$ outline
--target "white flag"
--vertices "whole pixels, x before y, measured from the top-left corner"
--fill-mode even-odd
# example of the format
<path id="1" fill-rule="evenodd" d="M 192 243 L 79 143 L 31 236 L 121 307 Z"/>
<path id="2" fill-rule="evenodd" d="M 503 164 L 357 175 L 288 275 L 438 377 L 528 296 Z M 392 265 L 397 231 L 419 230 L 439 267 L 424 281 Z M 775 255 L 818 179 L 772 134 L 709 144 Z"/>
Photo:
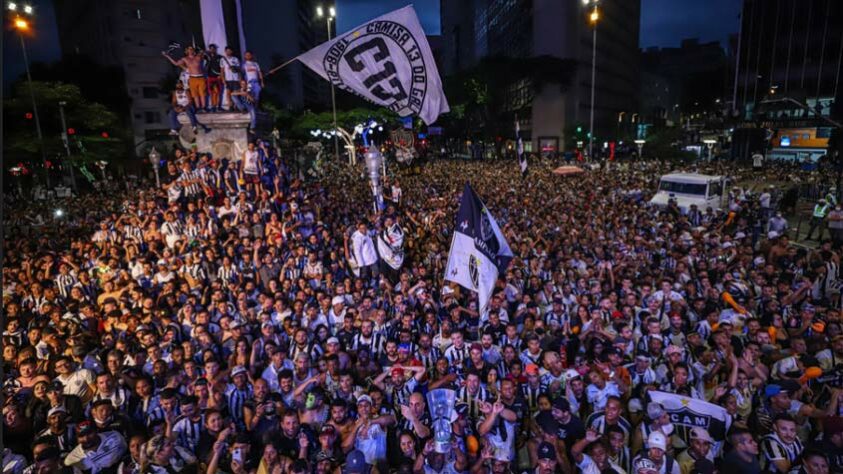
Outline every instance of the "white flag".
<path id="1" fill-rule="evenodd" d="M 356 94 L 369 101 L 387 108 L 401 116 L 418 115 L 428 125 L 436 121 L 439 115 L 450 110 L 443 91 L 440 76 L 424 32 L 411 5 L 369 21 L 334 39 L 318 46 L 298 57 L 301 62 L 337 87 Z"/>
<path id="2" fill-rule="evenodd" d="M 470 186 L 466 183 L 457 215 L 456 226 L 449 254 L 445 278 L 471 290 L 478 292 L 480 312 L 484 310 L 490 298 L 499 274 L 504 271 L 514 256 L 495 220 Z"/>
<path id="3" fill-rule="evenodd" d="M 652 401 L 662 404 L 669 415 L 677 434 L 688 443 L 690 439 L 690 429 L 697 427 L 706 429 L 716 442 L 723 442 L 731 425 L 731 417 L 725 409 L 719 405 L 677 394 L 650 390 L 648 395 Z"/>

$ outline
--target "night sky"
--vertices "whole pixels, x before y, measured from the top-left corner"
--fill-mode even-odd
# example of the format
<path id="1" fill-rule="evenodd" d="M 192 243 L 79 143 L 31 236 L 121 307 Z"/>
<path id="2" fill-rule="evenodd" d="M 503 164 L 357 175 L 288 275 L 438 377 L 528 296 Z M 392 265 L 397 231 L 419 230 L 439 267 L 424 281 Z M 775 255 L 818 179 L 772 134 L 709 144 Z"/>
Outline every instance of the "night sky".
<path id="1" fill-rule="evenodd" d="M 735 0 L 642 0 L 642 12 L 640 46 L 677 46 L 682 38 L 697 37 L 702 41 L 719 41 L 725 46 L 729 34 L 738 32 L 738 16 L 742 1 Z M 35 35 L 27 40 L 30 61 L 53 61 L 60 58 L 60 49 L 51 0 L 28 0 L 35 8 Z M 337 0 L 337 24 L 341 33 L 372 18 L 407 5 L 409 0 Z M 14 34 L 4 29 L 4 66 L 3 77 L 6 84 L 24 73 L 20 45 Z M 439 34 L 439 0 L 415 0 L 413 3 L 423 27 L 428 34 Z M 445 0 L 450 1 L 467 1 L 463 0 Z M 622 0 L 604 0 L 609 1 L 626 1 Z"/>

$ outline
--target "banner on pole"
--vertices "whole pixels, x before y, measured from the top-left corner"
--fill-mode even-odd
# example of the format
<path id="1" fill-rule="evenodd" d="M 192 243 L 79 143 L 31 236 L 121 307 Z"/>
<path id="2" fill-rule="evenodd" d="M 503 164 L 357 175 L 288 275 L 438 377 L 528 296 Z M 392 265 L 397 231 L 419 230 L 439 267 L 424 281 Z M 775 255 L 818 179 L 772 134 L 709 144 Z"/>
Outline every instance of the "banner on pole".
<path id="1" fill-rule="evenodd" d="M 374 19 L 314 48 L 298 57 L 301 62 L 337 87 L 357 95 L 373 103 L 385 107 L 403 117 L 417 114 L 428 125 L 436 121 L 439 115 L 449 111 L 438 70 L 424 32 L 411 5 Z"/>
<path id="2" fill-rule="evenodd" d="M 490 298 L 500 272 L 504 272 L 514 256 L 496 221 L 470 185 L 466 183 L 457 214 L 456 226 L 448 258 L 445 279 L 457 283 L 465 288 L 478 292 L 480 312 L 484 310 Z"/>

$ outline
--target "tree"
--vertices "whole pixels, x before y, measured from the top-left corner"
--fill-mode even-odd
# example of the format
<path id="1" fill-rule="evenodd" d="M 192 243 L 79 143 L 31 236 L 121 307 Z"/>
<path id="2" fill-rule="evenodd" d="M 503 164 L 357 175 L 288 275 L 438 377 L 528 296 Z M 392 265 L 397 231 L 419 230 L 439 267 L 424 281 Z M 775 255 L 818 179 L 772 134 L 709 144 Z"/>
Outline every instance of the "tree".
<path id="1" fill-rule="evenodd" d="M 121 124 L 117 115 L 102 104 L 85 100 L 78 86 L 66 83 L 34 81 L 32 86 L 38 108 L 46 153 L 48 159 L 66 160 L 67 154 L 61 137 L 62 131 L 58 102 L 65 102 L 64 110 L 71 144 L 71 160 L 78 164 L 102 160 L 114 161 L 115 157 L 125 156 L 127 131 Z M 6 128 L 4 146 L 4 164 L 27 162 L 41 166 L 41 157 L 32 111 L 27 82 L 18 82 L 13 89 L 12 95 L 3 102 L 3 111 Z M 81 141 L 82 147 L 77 146 Z"/>

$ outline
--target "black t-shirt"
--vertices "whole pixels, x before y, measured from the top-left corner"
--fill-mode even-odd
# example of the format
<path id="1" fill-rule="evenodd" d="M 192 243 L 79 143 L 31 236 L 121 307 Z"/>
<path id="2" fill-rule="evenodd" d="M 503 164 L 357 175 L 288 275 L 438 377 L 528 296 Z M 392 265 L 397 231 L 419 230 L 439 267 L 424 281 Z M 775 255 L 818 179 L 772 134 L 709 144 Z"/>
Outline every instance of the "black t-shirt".
<path id="1" fill-rule="evenodd" d="M 213 55 L 214 56 L 208 55 L 207 57 L 206 64 L 208 77 L 216 77 L 220 76 L 221 68 L 220 64 L 221 62 L 221 56 L 217 54 Z"/>
<path id="2" fill-rule="evenodd" d="M 752 462 L 745 462 L 734 450 L 725 456 L 719 466 L 719 472 L 722 474 L 761 474 L 761 467 L 759 461 L 753 458 Z"/>
<path id="3" fill-rule="evenodd" d="M 567 424 L 563 424 L 557 420 L 558 424 L 557 437 L 565 441 L 566 446 L 573 446 L 574 443 L 585 437 L 585 426 L 581 419 L 572 415 L 570 420 Z"/>

